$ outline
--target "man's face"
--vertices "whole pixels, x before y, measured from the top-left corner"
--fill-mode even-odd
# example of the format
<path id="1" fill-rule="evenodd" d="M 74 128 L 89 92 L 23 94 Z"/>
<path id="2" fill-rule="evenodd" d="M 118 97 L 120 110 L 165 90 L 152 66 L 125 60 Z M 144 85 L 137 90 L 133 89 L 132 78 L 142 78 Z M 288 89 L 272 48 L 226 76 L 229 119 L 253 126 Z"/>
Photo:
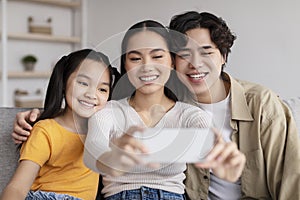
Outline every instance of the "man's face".
<path id="1" fill-rule="evenodd" d="M 223 84 L 220 77 L 222 66 L 225 62 L 225 60 L 216 46 L 211 40 L 209 30 L 205 28 L 196 28 L 190 30 L 186 32 L 188 39 L 186 46 L 179 51 L 177 53 L 175 61 L 177 74 L 179 78 L 189 89 L 193 93 L 197 95 L 199 100 L 199 96 L 203 97 L 211 94 L 212 89 L 215 92 L 223 88 Z"/>

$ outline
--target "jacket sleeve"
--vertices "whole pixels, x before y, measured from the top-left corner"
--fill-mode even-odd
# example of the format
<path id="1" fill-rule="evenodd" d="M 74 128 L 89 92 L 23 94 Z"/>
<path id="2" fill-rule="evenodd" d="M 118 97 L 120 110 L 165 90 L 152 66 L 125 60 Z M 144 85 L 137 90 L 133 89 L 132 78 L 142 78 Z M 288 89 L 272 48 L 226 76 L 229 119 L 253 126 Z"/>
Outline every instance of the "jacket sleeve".
<path id="1" fill-rule="evenodd" d="M 263 107 L 265 115 L 262 117 L 261 134 L 261 142 L 266 166 L 267 185 L 273 199 L 285 200 L 286 199 L 300 199 L 300 144 L 296 125 L 290 110 L 286 105 L 277 98 L 270 105 L 266 105 Z"/>

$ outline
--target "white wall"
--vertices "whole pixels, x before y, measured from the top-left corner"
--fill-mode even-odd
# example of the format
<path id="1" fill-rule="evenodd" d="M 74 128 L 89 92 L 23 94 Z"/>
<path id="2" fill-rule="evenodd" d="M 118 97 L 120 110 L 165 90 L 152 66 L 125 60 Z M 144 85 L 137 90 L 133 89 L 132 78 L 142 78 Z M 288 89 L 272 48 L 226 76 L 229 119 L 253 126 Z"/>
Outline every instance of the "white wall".
<path id="1" fill-rule="evenodd" d="M 227 70 L 235 77 L 259 83 L 264 85 L 272 89 L 284 98 L 300 96 L 300 87 L 295 86 L 300 84 L 299 77 L 300 65 L 297 61 L 300 44 L 300 1 L 296 0 L 254 0 L 250 1 L 242 0 L 225 0 L 227 1 L 213 0 L 206 1 L 200 0 L 153 0 L 149 1 L 143 0 L 129 0 L 125 1 L 115 0 L 88 0 L 88 45 L 94 47 L 98 46 L 100 51 L 102 49 L 109 54 L 112 60 L 116 58 L 120 50 L 119 47 L 121 36 L 119 33 L 123 32 L 130 26 L 138 21 L 145 19 L 155 19 L 167 25 L 170 19 L 174 14 L 178 14 L 188 10 L 204 11 L 208 11 L 222 17 L 236 34 L 238 38 L 232 50 L 227 67 Z"/>

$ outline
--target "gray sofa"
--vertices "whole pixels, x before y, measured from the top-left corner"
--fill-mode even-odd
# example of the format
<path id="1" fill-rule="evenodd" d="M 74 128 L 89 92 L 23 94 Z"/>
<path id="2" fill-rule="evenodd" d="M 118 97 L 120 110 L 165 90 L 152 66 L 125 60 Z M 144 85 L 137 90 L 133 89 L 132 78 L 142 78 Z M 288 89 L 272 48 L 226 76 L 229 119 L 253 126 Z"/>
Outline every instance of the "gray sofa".
<path id="1" fill-rule="evenodd" d="M 29 109 L 19 108 L 4 108 L 0 107 L 0 172 L 0 193 L 2 193 L 2 191 L 10 179 L 14 172 L 17 166 L 18 160 L 18 155 L 17 147 L 12 140 L 11 136 L 13 124 L 16 114 L 17 113 L 21 111 L 27 110 Z"/>
<path id="2" fill-rule="evenodd" d="M 0 171 L 1 169 L 0 178 L 0 194 L 10 179 L 14 172 L 16 168 L 18 161 L 18 153 L 16 145 L 13 143 L 11 135 L 12 131 L 13 122 L 17 113 L 21 111 L 28 110 L 23 108 L 6 108 L 0 107 Z M 299 138 L 300 136 L 300 98 L 295 98 L 286 100 L 285 101 L 291 109 L 298 127 Z"/>

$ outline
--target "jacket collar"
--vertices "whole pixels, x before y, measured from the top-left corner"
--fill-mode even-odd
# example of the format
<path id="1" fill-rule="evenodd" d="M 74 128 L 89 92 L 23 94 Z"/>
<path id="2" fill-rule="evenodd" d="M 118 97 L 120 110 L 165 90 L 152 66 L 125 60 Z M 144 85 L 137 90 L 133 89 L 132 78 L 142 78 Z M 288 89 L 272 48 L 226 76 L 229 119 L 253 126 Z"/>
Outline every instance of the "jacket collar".
<path id="1" fill-rule="evenodd" d="M 232 114 L 232 118 L 233 120 L 252 121 L 254 120 L 248 107 L 247 102 L 245 97 L 245 93 L 244 89 L 240 83 L 239 83 L 233 78 L 228 74 L 224 72 L 225 76 L 229 79 L 230 83 L 231 103 Z"/>

